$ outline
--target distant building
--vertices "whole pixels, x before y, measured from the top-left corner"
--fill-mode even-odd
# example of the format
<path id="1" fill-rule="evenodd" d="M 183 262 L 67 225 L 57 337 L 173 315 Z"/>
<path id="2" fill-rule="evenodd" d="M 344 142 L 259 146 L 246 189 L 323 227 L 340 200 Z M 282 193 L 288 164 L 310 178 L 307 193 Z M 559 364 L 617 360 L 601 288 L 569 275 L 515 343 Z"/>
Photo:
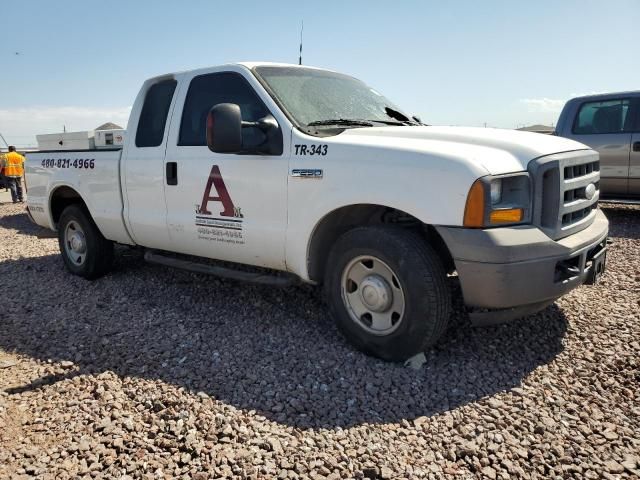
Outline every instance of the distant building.
<path id="1" fill-rule="evenodd" d="M 100 127 L 95 128 L 95 130 L 121 130 L 124 128 L 112 122 L 108 122 L 104 124 L 99 126 Z"/>
<path id="2" fill-rule="evenodd" d="M 555 130 L 554 126 L 549 126 L 537 124 L 535 125 L 528 126 L 520 128 L 516 130 L 523 131 L 532 132 L 546 134 L 552 134 Z"/>

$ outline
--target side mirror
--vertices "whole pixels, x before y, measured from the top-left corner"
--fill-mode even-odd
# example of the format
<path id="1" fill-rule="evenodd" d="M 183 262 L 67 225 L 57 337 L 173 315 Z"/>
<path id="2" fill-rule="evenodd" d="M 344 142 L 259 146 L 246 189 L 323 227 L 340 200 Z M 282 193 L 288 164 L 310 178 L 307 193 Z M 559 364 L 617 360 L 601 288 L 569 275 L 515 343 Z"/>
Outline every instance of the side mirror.
<path id="1" fill-rule="evenodd" d="M 213 152 L 218 153 L 239 153 L 242 149 L 242 121 L 240 108 L 237 104 L 223 103 L 213 106 L 207 115 L 206 130 L 207 147 Z"/>
<path id="2" fill-rule="evenodd" d="M 221 103 L 212 107 L 207 116 L 206 129 L 207 146 L 213 153 L 241 153 L 275 155 L 281 155 L 283 151 L 283 142 L 281 129 L 273 116 L 269 114 L 254 122 L 242 121 L 240 105 L 229 103 Z M 242 130 L 246 128 L 254 128 L 262 132 L 256 143 L 255 136 L 246 138 L 248 144 L 244 143 Z"/>
<path id="3" fill-rule="evenodd" d="M 283 142 L 281 130 L 276 120 L 271 114 L 268 114 L 254 122 L 242 121 L 242 128 L 255 128 L 262 132 L 262 139 L 260 144 L 251 146 L 247 145 L 248 150 L 251 150 L 253 153 L 271 155 L 281 155 L 283 151 Z"/>

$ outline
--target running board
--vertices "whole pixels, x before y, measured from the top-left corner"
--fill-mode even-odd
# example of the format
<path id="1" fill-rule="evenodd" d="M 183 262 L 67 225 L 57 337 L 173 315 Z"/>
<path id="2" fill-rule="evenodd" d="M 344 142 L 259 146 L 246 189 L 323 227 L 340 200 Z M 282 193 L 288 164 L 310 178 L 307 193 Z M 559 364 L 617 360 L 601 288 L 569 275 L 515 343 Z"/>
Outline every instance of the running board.
<path id="1" fill-rule="evenodd" d="M 229 279 L 258 284 L 280 287 L 284 287 L 299 284 L 301 280 L 296 276 L 288 273 L 268 275 L 264 273 L 240 271 L 235 269 L 198 262 L 174 257 L 155 251 L 147 250 L 144 255 L 144 259 L 149 263 L 186 270 L 196 273 L 207 274 Z"/>

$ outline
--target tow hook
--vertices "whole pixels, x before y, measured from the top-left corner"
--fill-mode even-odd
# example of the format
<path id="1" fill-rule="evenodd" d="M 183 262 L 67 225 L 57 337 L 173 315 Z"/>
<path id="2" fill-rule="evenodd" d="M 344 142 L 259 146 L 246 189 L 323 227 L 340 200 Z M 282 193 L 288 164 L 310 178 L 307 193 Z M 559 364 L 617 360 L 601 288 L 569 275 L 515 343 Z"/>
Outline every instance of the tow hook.
<path id="1" fill-rule="evenodd" d="M 560 274 L 561 277 L 560 280 L 565 280 L 573 277 L 580 276 L 581 272 L 580 268 L 574 264 L 569 263 L 569 261 L 562 261 L 557 263 L 556 269 Z"/>

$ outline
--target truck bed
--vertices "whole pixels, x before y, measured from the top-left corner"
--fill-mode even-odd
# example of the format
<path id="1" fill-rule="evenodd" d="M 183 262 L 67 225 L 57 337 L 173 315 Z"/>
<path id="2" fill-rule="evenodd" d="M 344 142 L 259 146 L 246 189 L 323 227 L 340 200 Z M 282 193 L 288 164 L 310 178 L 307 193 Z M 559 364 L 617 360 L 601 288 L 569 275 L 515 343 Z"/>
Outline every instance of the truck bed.
<path id="1" fill-rule="evenodd" d="M 120 167 L 121 149 L 107 150 L 59 151 L 44 151 L 29 153 L 26 158 L 27 206 L 35 222 L 42 226 L 55 229 L 56 225 L 55 213 L 49 208 L 49 197 L 62 193 L 57 189 L 62 188 L 75 190 L 85 201 L 92 217 L 106 238 L 123 243 L 131 243 L 122 218 L 123 202 L 120 187 Z"/>

